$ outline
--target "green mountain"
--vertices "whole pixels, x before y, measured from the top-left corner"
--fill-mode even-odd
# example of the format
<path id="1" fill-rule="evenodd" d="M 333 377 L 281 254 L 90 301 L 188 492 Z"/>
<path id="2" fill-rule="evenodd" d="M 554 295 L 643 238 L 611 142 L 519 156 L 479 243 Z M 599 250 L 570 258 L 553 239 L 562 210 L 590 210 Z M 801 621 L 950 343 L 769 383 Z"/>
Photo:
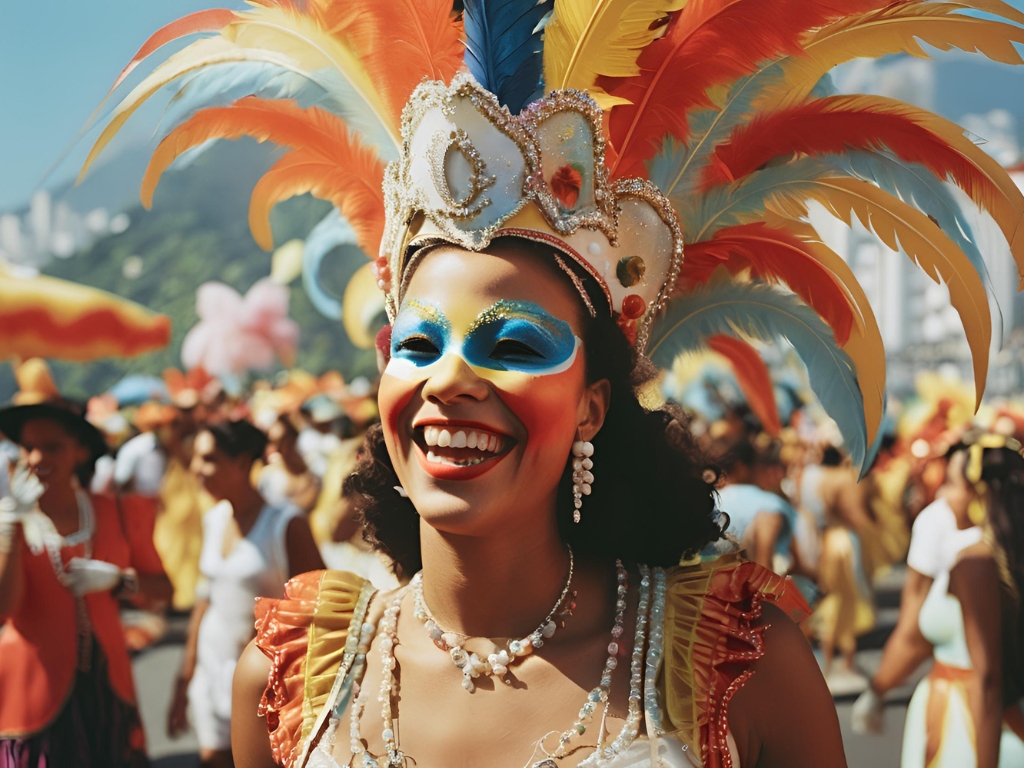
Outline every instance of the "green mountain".
<path id="1" fill-rule="evenodd" d="M 107 359 L 86 364 L 51 361 L 55 377 L 63 393 L 79 399 L 102 393 L 128 373 L 160 374 L 166 367 L 180 367 L 180 346 L 185 335 L 196 322 L 195 299 L 197 286 L 210 280 L 223 282 L 244 293 L 259 279 L 270 274 L 272 256 L 254 243 L 247 224 L 249 193 L 275 157 L 271 149 L 248 141 L 224 142 L 205 153 L 186 168 L 167 174 L 157 191 L 152 211 L 136 207 L 128 210 L 132 224 L 125 232 L 96 241 L 90 248 L 67 259 L 54 261 L 44 270 L 47 274 L 100 288 L 132 300 L 172 318 L 172 343 L 167 349 L 128 360 Z M 353 348 L 339 323 L 317 313 L 297 279 L 291 287 L 290 314 L 302 327 L 297 366 L 317 374 L 333 369 L 339 370 L 348 378 L 376 373 L 374 352 Z M 271 217 L 277 244 L 306 235 L 329 209 L 329 204 L 305 196 L 279 205 Z M 327 289 L 338 293 L 359 264 L 336 251 L 325 263 L 320 278 Z M 8 400 L 16 389 L 10 365 L 0 364 L 0 403 Z M 132 256 L 141 260 L 142 270 L 136 277 L 124 264 Z"/>

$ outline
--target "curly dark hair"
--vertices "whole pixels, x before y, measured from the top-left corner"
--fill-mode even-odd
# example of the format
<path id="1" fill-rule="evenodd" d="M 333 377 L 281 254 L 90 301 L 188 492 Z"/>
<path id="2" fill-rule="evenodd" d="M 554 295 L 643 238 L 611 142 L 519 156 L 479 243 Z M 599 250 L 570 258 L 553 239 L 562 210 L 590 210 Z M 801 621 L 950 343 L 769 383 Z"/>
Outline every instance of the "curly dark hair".
<path id="1" fill-rule="evenodd" d="M 581 523 L 573 523 L 572 467 L 568 456 L 558 492 L 557 518 L 560 534 L 578 555 L 643 563 L 653 566 L 670 566 L 721 537 L 723 529 L 716 518 L 714 494 L 717 470 L 708 474 L 709 464 L 690 432 L 688 417 L 672 403 L 650 411 L 638 400 L 638 391 L 657 377 L 657 368 L 634 350 L 609 312 L 596 301 L 597 318 L 584 314 L 584 348 L 588 383 L 608 379 L 611 391 L 610 404 L 602 429 L 593 439 L 597 481 L 592 495 L 585 498 Z M 364 519 L 364 537 L 374 548 L 391 557 L 400 573 L 410 575 L 421 569 L 419 517 L 411 501 L 394 491 L 399 482 L 388 455 L 381 426 L 377 423 L 367 433 L 359 464 L 344 484 L 344 494 L 351 498 Z M 590 297 L 604 296 L 590 277 L 580 274 Z"/>

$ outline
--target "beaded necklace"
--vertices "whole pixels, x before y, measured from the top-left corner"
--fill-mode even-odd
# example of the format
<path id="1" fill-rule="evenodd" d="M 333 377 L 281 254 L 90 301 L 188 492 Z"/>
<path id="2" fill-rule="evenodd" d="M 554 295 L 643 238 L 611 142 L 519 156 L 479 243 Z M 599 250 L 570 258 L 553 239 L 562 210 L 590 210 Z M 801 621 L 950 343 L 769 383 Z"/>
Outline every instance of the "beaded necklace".
<path id="1" fill-rule="evenodd" d="M 484 661 L 475 653 L 466 651 L 458 639 L 471 637 L 463 634 L 447 632 L 440 627 L 427 605 L 423 592 L 422 572 L 416 574 L 411 583 L 414 595 L 414 614 L 423 623 L 428 635 L 437 647 L 449 654 L 454 664 L 463 674 L 462 686 L 471 693 L 476 689 L 473 680 L 481 675 L 499 677 L 506 685 L 510 682 L 506 676 L 511 665 L 534 650 L 543 646 L 545 641 L 551 639 L 558 629 L 554 617 L 569 596 L 574 572 L 574 557 L 572 547 L 567 545 L 569 562 L 566 582 L 552 609 L 533 632 L 521 639 L 508 641 L 505 648 L 489 654 Z M 570 603 L 565 612 L 570 615 L 576 604 L 574 592 Z"/>
<path id="2" fill-rule="evenodd" d="M 560 735 L 557 747 L 551 753 L 538 744 L 546 758 L 532 764 L 532 768 L 556 768 L 555 760 L 565 756 L 573 739 L 583 734 L 599 706 L 604 706 L 597 748 L 593 754 L 580 763 L 581 768 L 598 768 L 613 759 L 636 740 L 643 715 L 641 704 L 644 673 L 644 651 L 648 644 L 648 619 L 663 611 L 663 601 L 659 607 L 655 591 L 655 607 L 651 606 L 651 575 L 648 568 L 640 567 L 641 581 L 631 666 L 630 686 L 626 722 L 617 737 L 608 746 L 602 746 L 606 732 L 612 673 L 618 664 L 619 640 L 623 633 L 628 590 L 628 575 L 621 561 L 617 561 L 616 611 L 611 640 L 608 647 L 609 655 L 598 686 L 591 691 L 572 728 Z M 380 643 L 382 677 L 377 699 L 381 704 L 382 738 L 387 754 L 378 758 L 369 753 L 362 738 L 360 722 L 369 698 L 369 689 L 356 682 L 353 686 L 353 698 L 350 714 L 350 751 L 359 761 L 361 768 L 404 768 L 406 757 L 400 749 L 394 729 L 393 700 L 399 686 L 393 672 L 396 666 L 395 648 L 398 644 L 397 625 L 402 603 L 412 583 L 396 594 L 384 612 L 380 625 L 382 635 Z M 648 647 L 647 666 L 660 663 L 660 647 L 653 657 L 653 648 Z M 664 585 L 663 573 L 659 570 L 655 575 L 656 585 Z"/>

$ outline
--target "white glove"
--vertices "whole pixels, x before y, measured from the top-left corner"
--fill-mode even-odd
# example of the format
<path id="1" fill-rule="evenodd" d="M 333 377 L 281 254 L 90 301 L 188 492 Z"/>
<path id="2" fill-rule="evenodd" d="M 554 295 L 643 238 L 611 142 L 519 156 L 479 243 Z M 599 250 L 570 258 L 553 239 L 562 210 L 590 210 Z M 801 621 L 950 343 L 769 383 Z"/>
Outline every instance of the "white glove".
<path id="1" fill-rule="evenodd" d="M 871 688 L 869 688 L 859 696 L 852 707 L 851 716 L 852 729 L 857 735 L 876 734 L 882 734 L 884 730 L 884 700 Z"/>
<path id="2" fill-rule="evenodd" d="M 8 495 L 0 499 L 0 551 L 8 551 L 10 542 L 14 535 L 15 527 L 36 510 L 38 501 L 46 489 L 36 475 L 23 464 L 19 464 L 11 477 Z"/>
<path id="3" fill-rule="evenodd" d="M 73 594 L 79 596 L 96 592 L 105 592 L 116 588 L 121 584 L 123 576 L 121 569 L 113 564 L 98 560 L 82 558 L 73 558 L 68 562 L 67 571 L 68 585 Z"/>

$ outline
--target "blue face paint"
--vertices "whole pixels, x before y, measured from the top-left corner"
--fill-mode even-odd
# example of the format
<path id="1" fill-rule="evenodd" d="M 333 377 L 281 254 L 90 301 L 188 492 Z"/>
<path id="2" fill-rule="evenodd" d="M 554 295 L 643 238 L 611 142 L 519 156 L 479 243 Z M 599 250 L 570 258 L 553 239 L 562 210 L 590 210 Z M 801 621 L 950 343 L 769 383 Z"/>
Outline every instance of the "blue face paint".
<path id="1" fill-rule="evenodd" d="M 576 339 L 568 323 L 552 316 L 540 307 L 532 303 L 501 300 L 480 314 L 470 327 L 463 344 L 464 357 L 472 365 L 477 367 L 542 375 L 561 371 L 575 357 Z"/>
<path id="2" fill-rule="evenodd" d="M 504 371 L 524 373 L 536 376 L 559 373 L 568 369 L 575 360 L 580 343 L 568 323 L 549 314 L 542 308 L 532 303 L 503 300 L 497 302 L 475 318 L 463 334 L 453 332 L 451 323 L 439 308 L 428 303 L 411 300 L 404 305 L 393 326 L 392 341 L 392 360 L 396 361 L 395 374 L 400 367 L 410 374 L 409 367 L 422 370 L 449 354 L 458 355 L 477 371 Z"/>

